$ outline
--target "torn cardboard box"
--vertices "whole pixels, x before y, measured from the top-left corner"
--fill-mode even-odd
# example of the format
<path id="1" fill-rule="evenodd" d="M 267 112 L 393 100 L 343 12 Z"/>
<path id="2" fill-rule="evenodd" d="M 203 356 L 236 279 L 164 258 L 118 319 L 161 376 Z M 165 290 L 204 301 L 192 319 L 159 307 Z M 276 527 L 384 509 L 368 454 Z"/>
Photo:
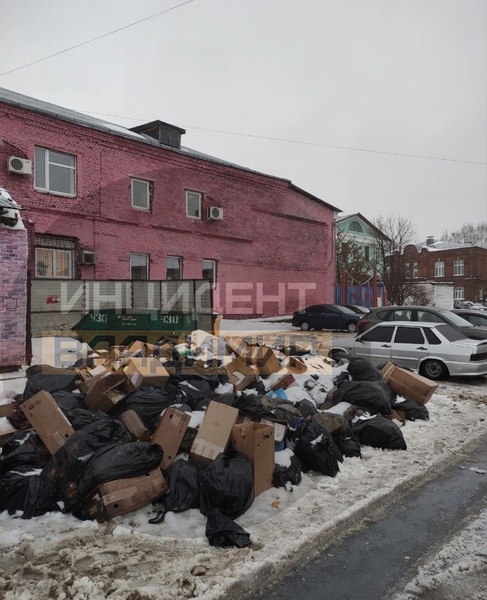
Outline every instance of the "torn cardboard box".
<path id="1" fill-rule="evenodd" d="M 27 418 L 36 432 L 39 436 L 49 452 L 53 455 L 62 447 L 67 439 L 74 433 L 74 429 L 51 395 L 45 391 L 40 391 L 29 399 L 21 404 L 21 408 Z"/>
<path id="2" fill-rule="evenodd" d="M 252 383 L 258 380 L 259 376 L 258 370 L 256 367 L 247 365 L 243 360 L 236 358 L 226 365 L 225 367 L 229 375 L 228 380 L 234 387 L 236 391 L 241 391 L 248 387 Z"/>
<path id="3" fill-rule="evenodd" d="M 379 373 L 389 386 L 397 395 L 416 400 L 421 405 L 426 404 L 439 387 L 438 384 L 418 374 L 396 366 L 393 362 L 388 362 Z"/>
<path id="4" fill-rule="evenodd" d="M 260 423 L 251 422 L 233 425 L 231 440 L 233 449 L 242 453 L 249 459 L 252 465 L 253 472 L 254 494 L 256 496 L 273 486 L 273 477 L 275 465 L 275 454 L 274 427 Z"/>
<path id="5" fill-rule="evenodd" d="M 88 409 L 94 411 L 100 410 L 106 413 L 117 403 L 136 389 L 123 371 L 118 371 L 105 376 L 97 377 L 95 382 L 85 397 L 85 403 Z"/>
<path id="6" fill-rule="evenodd" d="M 164 388 L 170 376 L 168 372 L 157 358 L 149 357 L 150 358 L 134 357 L 127 360 L 123 369 L 131 383 L 136 388 L 140 387 L 142 384 L 154 387 Z"/>
<path id="7" fill-rule="evenodd" d="M 172 463 L 176 456 L 187 429 L 189 423 L 191 419 L 190 415 L 173 407 L 169 407 L 165 412 L 156 427 L 150 443 L 157 444 L 162 448 L 164 452 L 160 467 L 163 470 L 167 469 Z"/>

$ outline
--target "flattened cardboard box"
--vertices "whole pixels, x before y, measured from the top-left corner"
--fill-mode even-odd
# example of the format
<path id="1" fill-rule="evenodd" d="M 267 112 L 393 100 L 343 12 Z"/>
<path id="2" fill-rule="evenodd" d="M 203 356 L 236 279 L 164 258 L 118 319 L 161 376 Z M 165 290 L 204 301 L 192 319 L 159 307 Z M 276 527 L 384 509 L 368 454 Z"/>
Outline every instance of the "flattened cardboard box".
<path id="1" fill-rule="evenodd" d="M 189 455 L 190 461 L 199 468 L 205 467 L 217 458 L 218 454 L 226 451 L 229 443 L 233 427 L 237 421 L 239 413 L 238 409 L 215 401 L 211 401 L 208 406 L 205 416 L 198 430 L 196 437 L 193 442 Z"/>
<path id="2" fill-rule="evenodd" d="M 254 484 L 254 495 L 256 496 L 273 486 L 273 477 L 275 466 L 275 452 L 274 427 L 260 423 L 250 422 L 250 423 L 235 424 L 232 430 L 231 442 L 233 449 L 242 453 L 249 459 L 252 464 Z"/>
<path id="3" fill-rule="evenodd" d="M 164 413 L 155 429 L 151 442 L 157 444 L 162 448 L 164 452 L 160 467 L 163 470 L 167 469 L 172 463 L 177 454 L 182 441 L 186 432 L 189 423 L 191 419 L 190 415 L 173 407 L 169 407 Z"/>
<path id="4" fill-rule="evenodd" d="M 116 480 L 109 482 L 100 485 L 87 496 L 86 503 L 90 515 L 98 521 L 103 522 L 117 516 L 129 513 L 156 501 L 166 493 L 168 488 L 167 483 L 160 469 L 156 469 L 142 476 Z"/>
<path id="5" fill-rule="evenodd" d="M 123 370 L 135 388 L 139 388 L 142 384 L 155 387 L 164 388 L 170 376 L 168 372 L 157 358 L 149 357 L 150 358 L 138 357 L 127 359 Z"/>
<path id="6" fill-rule="evenodd" d="M 102 376 L 89 391 L 85 398 L 85 403 L 88 409 L 94 411 L 100 410 L 107 413 L 115 404 L 134 391 L 136 389 L 123 371 L 117 371 L 106 376 Z"/>
<path id="7" fill-rule="evenodd" d="M 396 366 L 393 362 L 388 362 L 379 373 L 397 395 L 412 398 L 422 405 L 426 404 L 439 387 L 439 385 L 424 377 L 418 374 Z"/>
<path id="8" fill-rule="evenodd" d="M 74 429 L 53 398 L 47 391 L 40 391 L 29 399 L 21 404 L 21 408 L 27 418 L 36 432 L 39 436 L 50 453 L 53 455 L 62 447 L 67 439 L 74 433 Z"/>

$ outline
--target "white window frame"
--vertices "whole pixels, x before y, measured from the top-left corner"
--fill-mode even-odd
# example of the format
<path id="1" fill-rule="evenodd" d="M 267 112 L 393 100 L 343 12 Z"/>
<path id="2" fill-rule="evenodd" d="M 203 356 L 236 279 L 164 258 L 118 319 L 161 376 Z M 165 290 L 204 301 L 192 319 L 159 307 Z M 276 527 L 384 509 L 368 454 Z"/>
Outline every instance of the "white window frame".
<path id="1" fill-rule="evenodd" d="M 73 251 L 68 249 L 51 248 L 39 246 L 35 248 L 35 277 L 45 279 L 73 279 Z M 48 251 L 51 253 L 52 275 L 43 273 L 40 268 L 41 259 L 39 261 L 38 252 L 42 250 L 44 252 Z M 68 256 L 68 275 L 63 276 L 56 274 L 57 270 L 57 258 L 58 254 L 62 254 Z"/>
<path id="2" fill-rule="evenodd" d="M 181 257 L 179 256 L 175 256 L 171 255 L 166 257 L 166 280 L 179 280 L 183 278 L 183 262 Z M 168 263 L 170 259 L 172 259 L 177 260 L 178 264 L 179 277 L 177 278 L 168 278 L 167 274 L 169 266 Z"/>
<path id="3" fill-rule="evenodd" d="M 189 190 L 186 190 L 185 194 L 186 202 L 186 216 L 189 218 L 201 220 L 202 216 L 202 193 Z M 190 202 L 196 201 L 198 205 L 197 210 L 190 210 Z M 198 214 L 191 214 L 196 213 Z"/>
<path id="4" fill-rule="evenodd" d="M 442 261 L 437 261 L 435 264 L 435 277 L 444 277 L 445 275 L 444 262 Z"/>
<path id="5" fill-rule="evenodd" d="M 56 195 L 68 197 L 76 197 L 77 191 L 77 163 L 76 156 L 72 154 L 56 150 L 52 150 L 41 147 L 35 147 L 34 182 L 34 189 L 38 191 L 47 192 Z M 73 173 L 72 180 L 72 190 L 68 192 L 52 189 L 50 180 L 54 179 L 50 175 L 50 166 L 65 169 Z M 73 166 L 57 163 L 51 159 L 52 153 L 60 154 L 73 159 Z M 41 169 L 44 182 L 44 186 L 39 184 L 38 179 Z M 38 162 L 42 160 L 44 163 L 43 170 Z M 41 160 L 40 156 L 41 152 L 43 155 Z"/>
<path id="6" fill-rule="evenodd" d="M 151 182 L 137 178 L 131 178 L 131 207 L 136 210 L 150 212 L 151 208 Z M 135 203 L 134 192 L 135 188 L 140 185 L 145 189 L 145 200 L 144 198 L 145 205 L 143 206 L 139 205 Z"/>
<path id="7" fill-rule="evenodd" d="M 202 277 L 205 278 L 204 273 L 205 272 L 205 263 L 210 264 L 211 262 L 211 265 L 212 277 L 208 279 L 211 280 L 212 284 L 212 288 L 216 288 L 217 276 L 217 261 L 213 259 L 203 259 L 202 262 Z M 211 269 L 206 269 L 206 270 L 210 270 Z"/>
<path id="8" fill-rule="evenodd" d="M 464 260 L 462 259 L 458 259 L 454 261 L 453 266 L 453 271 L 454 269 L 453 275 L 456 276 L 463 276 L 464 274 Z"/>
<path id="9" fill-rule="evenodd" d="M 454 298 L 455 300 L 459 299 L 460 300 L 464 299 L 464 287 L 454 287 Z"/>
<path id="10" fill-rule="evenodd" d="M 130 279 L 138 281 L 149 281 L 149 273 L 150 255 L 145 253 L 130 253 Z M 144 266 L 144 265 L 133 264 L 133 259 L 137 258 L 142 257 L 146 258 L 145 259 L 145 270 L 146 270 L 145 275 L 146 275 L 145 279 L 133 278 L 132 268 L 139 268 Z"/>
<path id="11" fill-rule="evenodd" d="M 412 274 L 413 278 L 418 278 L 419 276 L 419 269 L 418 264 L 419 263 L 415 262 L 413 264 Z"/>

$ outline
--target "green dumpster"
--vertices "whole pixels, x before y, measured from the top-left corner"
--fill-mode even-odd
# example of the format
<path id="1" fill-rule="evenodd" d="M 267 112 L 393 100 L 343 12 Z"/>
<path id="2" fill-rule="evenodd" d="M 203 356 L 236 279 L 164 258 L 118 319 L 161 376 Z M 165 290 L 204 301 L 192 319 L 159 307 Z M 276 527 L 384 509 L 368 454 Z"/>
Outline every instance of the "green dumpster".
<path id="1" fill-rule="evenodd" d="M 107 349 L 111 346 L 118 345 L 127 345 L 133 341 L 138 340 L 149 343 L 155 343 L 164 337 L 175 338 L 183 337 L 197 328 L 195 313 L 186 314 L 182 313 L 141 310 L 129 310 L 117 311 L 112 309 L 108 310 L 90 311 L 72 328 L 80 337 L 81 341 L 86 343 L 93 349 Z"/>

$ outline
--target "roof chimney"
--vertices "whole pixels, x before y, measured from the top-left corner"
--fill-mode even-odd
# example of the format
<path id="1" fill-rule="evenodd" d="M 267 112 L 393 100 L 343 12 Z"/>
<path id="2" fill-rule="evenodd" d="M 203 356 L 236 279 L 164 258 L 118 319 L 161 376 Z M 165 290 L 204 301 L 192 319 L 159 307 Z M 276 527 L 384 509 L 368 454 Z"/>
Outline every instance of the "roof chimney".
<path id="1" fill-rule="evenodd" d="M 429 246 L 430 246 L 435 243 L 435 241 L 434 236 L 428 236 L 426 239 L 426 245 Z"/>

